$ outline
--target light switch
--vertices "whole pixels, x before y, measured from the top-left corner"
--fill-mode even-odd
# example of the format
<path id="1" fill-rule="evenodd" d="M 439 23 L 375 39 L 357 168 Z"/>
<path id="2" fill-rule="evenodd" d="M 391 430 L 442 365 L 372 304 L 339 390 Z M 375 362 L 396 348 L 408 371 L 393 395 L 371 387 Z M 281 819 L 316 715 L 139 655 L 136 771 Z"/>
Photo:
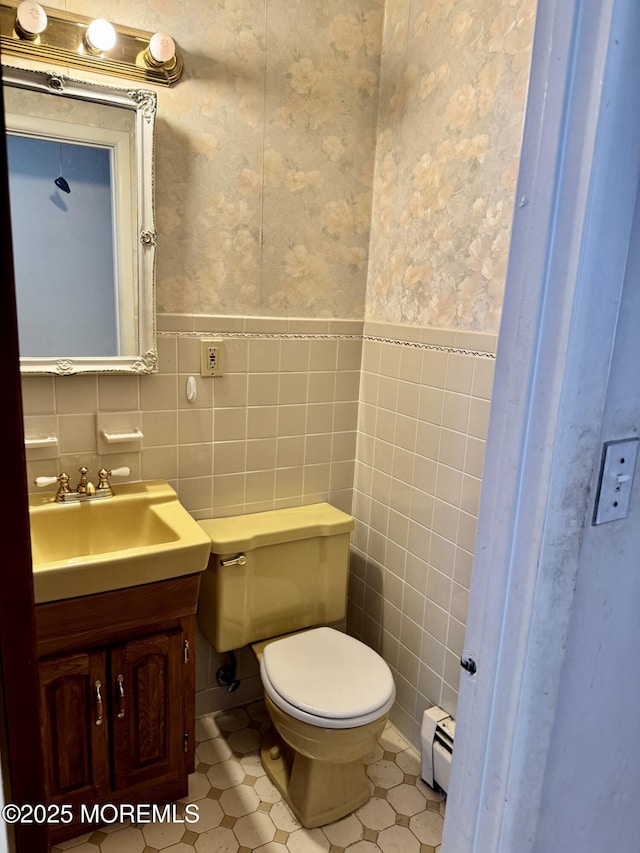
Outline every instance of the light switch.
<path id="1" fill-rule="evenodd" d="M 604 443 L 600 478 L 594 511 L 593 525 L 625 518 L 628 512 L 638 451 L 639 438 L 632 438 L 608 442 Z"/>

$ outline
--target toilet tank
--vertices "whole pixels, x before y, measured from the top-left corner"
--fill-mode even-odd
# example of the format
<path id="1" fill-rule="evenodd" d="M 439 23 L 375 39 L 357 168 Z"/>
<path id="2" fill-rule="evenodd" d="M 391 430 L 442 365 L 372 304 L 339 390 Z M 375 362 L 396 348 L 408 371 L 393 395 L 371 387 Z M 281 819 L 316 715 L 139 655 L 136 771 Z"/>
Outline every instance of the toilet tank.
<path id="1" fill-rule="evenodd" d="M 345 618 L 346 606 L 350 534 L 355 523 L 351 516 L 326 503 L 224 518 L 201 520 L 199 524 L 211 539 L 211 558 L 201 581 L 198 609 L 198 619 L 202 632 L 219 652 L 237 649 L 249 643 L 317 625 L 329 624 Z"/>

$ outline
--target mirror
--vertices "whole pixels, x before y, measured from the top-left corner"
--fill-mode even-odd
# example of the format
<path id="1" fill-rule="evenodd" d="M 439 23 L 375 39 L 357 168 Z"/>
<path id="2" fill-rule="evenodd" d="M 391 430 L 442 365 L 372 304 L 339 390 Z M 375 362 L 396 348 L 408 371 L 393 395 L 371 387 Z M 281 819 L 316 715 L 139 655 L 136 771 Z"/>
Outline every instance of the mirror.
<path id="1" fill-rule="evenodd" d="M 153 134 L 157 101 L 154 91 L 126 90 L 71 79 L 55 74 L 2 67 L 6 119 L 11 218 L 22 373 L 68 375 L 80 373 L 153 373 L 157 368 L 155 324 L 155 234 L 153 200 Z"/>

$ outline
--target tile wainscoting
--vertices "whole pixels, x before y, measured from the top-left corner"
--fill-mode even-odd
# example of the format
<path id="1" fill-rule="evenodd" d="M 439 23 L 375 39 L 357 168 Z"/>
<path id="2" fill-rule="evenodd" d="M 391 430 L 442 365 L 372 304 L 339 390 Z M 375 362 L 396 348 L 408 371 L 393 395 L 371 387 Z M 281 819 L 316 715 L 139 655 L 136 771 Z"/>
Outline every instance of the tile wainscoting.
<path id="1" fill-rule="evenodd" d="M 28 478 L 87 467 L 130 465 L 133 479 L 166 479 L 175 487 L 184 505 L 196 518 L 247 513 L 326 500 L 356 516 L 347 628 L 382 653 L 393 668 L 399 692 L 393 723 L 416 746 L 422 710 L 434 702 L 454 713 L 458 680 L 458 656 L 463 637 L 496 343 L 496 335 L 334 319 L 302 319 L 162 314 L 158 316 L 159 373 L 149 376 L 24 377 L 23 387 L 26 435 L 54 432 L 59 437 L 59 457 L 28 460 Z M 251 701 L 262 695 L 254 655 L 245 649 L 238 654 L 240 688 L 233 694 L 217 684 L 216 671 L 228 659 L 198 637 L 197 712 L 202 714 Z M 100 412 L 137 412 L 144 435 L 142 451 L 98 456 L 95 419 Z M 224 376 L 215 379 L 199 377 L 201 337 L 221 337 L 224 347 Z M 191 404 L 185 393 L 188 376 L 196 378 L 197 396 Z"/>
<path id="2" fill-rule="evenodd" d="M 496 335 L 422 328 L 367 322 L 364 329 L 363 352 L 353 510 L 356 519 L 348 613 L 349 630 L 380 652 L 392 667 L 397 684 L 397 700 L 390 719 L 411 743 L 418 746 L 423 710 L 436 703 L 455 716 L 459 675 L 459 657 L 463 646 L 481 480 L 495 361 Z"/>

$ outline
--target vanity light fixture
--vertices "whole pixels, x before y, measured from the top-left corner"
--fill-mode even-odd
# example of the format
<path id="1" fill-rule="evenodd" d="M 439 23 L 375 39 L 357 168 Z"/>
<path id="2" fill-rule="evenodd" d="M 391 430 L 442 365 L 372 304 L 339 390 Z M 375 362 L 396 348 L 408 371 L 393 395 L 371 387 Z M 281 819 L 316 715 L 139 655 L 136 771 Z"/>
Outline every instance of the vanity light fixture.
<path id="1" fill-rule="evenodd" d="M 155 33 L 150 40 L 148 49 L 144 52 L 145 60 L 150 66 L 155 67 L 171 62 L 175 57 L 176 51 L 175 42 L 170 36 L 163 33 Z"/>
<path id="2" fill-rule="evenodd" d="M 85 34 L 84 43 L 89 52 L 95 54 L 99 54 L 107 52 L 115 46 L 117 39 L 117 35 L 113 25 L 104 19 L 96 19 L 91 22 L 87 29 Z"/>
<path id="3" fill-rule="evenodd" d="M 150 38 L 148 47 L 138 55 L 136 62 L 141 68 L 156 69 L 165 69 L 167 72 L 174 68 L 178 60 L 175 42 L 168 34 L 157 32 Z"/>
<path id="4" fill-rule="evenodd" d="M 38 3 L 33 0 L 22 0 L 16 9 L 15 22 L 15 31 L 19 38 L 35 41 L 46 28 L 48 23 L 48 17 L 43 7 Z"/>
<path id="5" fill-rule="evenodd" d="M 180 78 L 183 68 L 182 58 L 172 37 L 162 32 L 151 33 L 99 19 L 95 20 L 78 14 L 42 6 L 34 0 L 0 0 L 0 54 L 6 57 L 11 55 L 38 61 L 86 70 L 115 77 L 169 86 Z"/>

